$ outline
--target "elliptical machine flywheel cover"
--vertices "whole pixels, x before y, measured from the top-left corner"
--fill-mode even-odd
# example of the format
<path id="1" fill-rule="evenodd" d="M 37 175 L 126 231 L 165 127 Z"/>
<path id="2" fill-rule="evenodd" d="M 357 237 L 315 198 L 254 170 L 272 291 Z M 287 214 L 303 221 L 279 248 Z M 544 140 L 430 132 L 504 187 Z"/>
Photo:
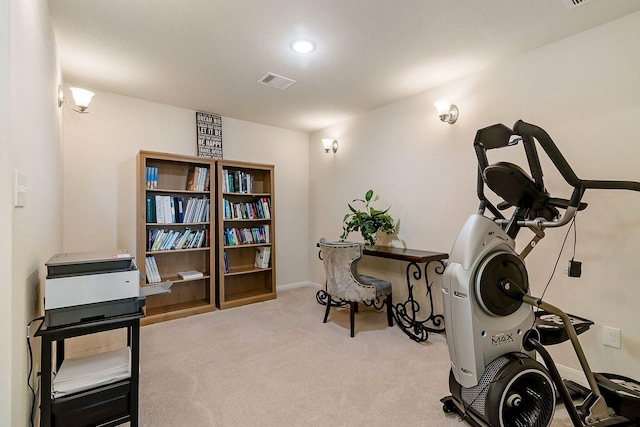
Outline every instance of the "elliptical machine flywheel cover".
<path id="1" fill-rule="evenodd" d="M 528 293 L 529 285 L 527 272 L 524 263 L 518 256 L 513 253 L 507 252 L 494 252 L 486 257 L 481 264 L 477 271 L 476 278 L 476 296 L 482 308 L 489 314 L 495 316 L 508 316 L 516 312 L 523 302 L 508 295 L 501 287 L 501 283 L 506 280 L 516 284 L 526 293 Z"/>
<path id="2" fill-rule="evenodd" d="M 476 386 L 469 388 L 463 388 L 456 380 L 451 370 L 449 378 L 449 385 L 453 401 L 460 408 L 461 414 L 475 421 L 474 425 L 487 425 L 493 427 L 548 427 L 552 424 L 556 402 L 556 393 L 554 385 L 547 370 L 542 364 L 522 353 L 507 353 L 495 359 L 486 366 L 485 371 Z"/>

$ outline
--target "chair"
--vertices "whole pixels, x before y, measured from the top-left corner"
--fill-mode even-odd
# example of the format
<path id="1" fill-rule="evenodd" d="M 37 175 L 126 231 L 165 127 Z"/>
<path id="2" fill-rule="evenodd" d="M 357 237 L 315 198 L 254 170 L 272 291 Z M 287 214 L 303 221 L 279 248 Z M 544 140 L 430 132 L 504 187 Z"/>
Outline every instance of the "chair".
<path id="1" fill-rule="evenodd" d="M 372 305 L 377 308 L 374 303 L 377 298 L 386 296 L 386 301 L 382 304 L 386 304 L 388 325 L 393 327 L 392 304 L 392 289 L 391 282 L 365 275 L 359 275 L 357 271 L 357 263 L 361 259 L 363 251 L 363 245 L 358 243 L 344 242 L 329 242 L 325 239 L 321 239 L 319 245 L 326 275 L 326 290 L 327 294 L 326 309 L 323 323 L 327 322 L 332 302 L 347 302 L 350 306 L 350 325 L 351 337 L 354 337 L 355 314 L 358 310 L 358 303 L 363 302 L 367 305 Z"/>

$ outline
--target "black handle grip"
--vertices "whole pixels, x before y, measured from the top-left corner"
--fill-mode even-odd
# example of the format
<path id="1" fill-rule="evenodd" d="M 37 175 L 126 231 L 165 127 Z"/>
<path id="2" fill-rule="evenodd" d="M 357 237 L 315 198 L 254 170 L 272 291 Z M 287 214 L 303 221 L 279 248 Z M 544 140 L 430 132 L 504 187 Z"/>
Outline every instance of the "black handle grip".
<path id="1" fill-rule="evenodd" d="M 563 177 L 567 183 L 577 190 L 571 200 L 570 205 L 576 207 L 580 206 L 579 201 L 586 189 L 620 189 L 625 190 L 640 191 L 640 182 L 632 181 L 596 180 L 583 180 L 579 179 L 546 131 L 538 126 L 519 120 L 514 125 L 514 132 L 522 136 L 532 136 L 537 140 Z"/>

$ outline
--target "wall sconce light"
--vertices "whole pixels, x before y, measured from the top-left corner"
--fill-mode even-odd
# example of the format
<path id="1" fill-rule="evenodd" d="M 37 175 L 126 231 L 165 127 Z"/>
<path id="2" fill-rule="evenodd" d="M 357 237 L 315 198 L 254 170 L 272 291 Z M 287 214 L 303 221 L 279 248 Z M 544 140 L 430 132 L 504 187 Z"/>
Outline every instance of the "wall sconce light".
<path id="1" fill-rule="evenodd" d="M 87 109 L 94 95 L 94 93 L 88 90 L 76 87 L 71 87 L 69 88 L 72 94 L 76 107 L 72 106 L 64 95 L 63 87 L 60 84 L 58 87 L 58 105 L 60 108 L 65 101 L 73 111 L 84 114 L 88 113 Z"/>
<path id="2" fill-rule="evenodd" d="M 440 120 L 447 123 L 452 124 L 456 122 L 458 118 L 459 112 L 458 107 L 443 99 L 442 99 L 435 102 L 434 105 L 438 113 Z"/>
<path id="3" fill-rule="evenodd" d="M 336 153 L 338 148 L 338 141 L 333 139 L 322 139 L 323 149 L 324 147 L 324 152 L 327 153 L 331 152 Z"/>

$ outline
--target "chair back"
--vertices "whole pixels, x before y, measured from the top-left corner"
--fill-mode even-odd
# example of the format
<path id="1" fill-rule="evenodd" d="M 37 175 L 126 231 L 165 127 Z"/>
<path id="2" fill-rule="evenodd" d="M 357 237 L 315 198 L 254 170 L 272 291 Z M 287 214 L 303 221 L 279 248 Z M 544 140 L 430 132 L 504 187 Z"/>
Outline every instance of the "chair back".
<path id="1" fill-rule="evenodd" d="M 323 260 L 327 281 L 326 285 L 327 287 L 326 292 L 332 296 L 347 301 L 368 301 L 376 298 L 376 288 L 372 284 L 366 283 L 359 277 L 357 270 L 357 263 L 362 258 L 363 245 L 359 243 L 347 242 L 330 242 L 322 238 L 319 243 L 321 254 Z"/>

